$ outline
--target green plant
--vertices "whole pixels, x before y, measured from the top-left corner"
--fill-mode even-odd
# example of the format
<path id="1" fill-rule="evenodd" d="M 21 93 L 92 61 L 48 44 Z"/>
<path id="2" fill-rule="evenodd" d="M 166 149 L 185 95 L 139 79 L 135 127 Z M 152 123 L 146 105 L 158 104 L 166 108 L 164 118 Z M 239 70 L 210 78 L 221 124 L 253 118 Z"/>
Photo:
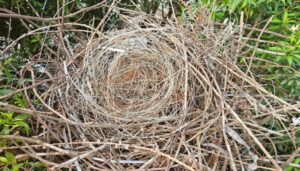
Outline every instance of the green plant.
<path id="1" fill-rule="evenodd" d="M 3 163 L 5 165 L 3 169 L 3 171 L 18 171 L 24 167 L 24 163 L 17 163 L 17 161 L 15 157 L 12 153 L 8 152 L 5 152 L 5 155 L 1 157 L 0 158 L 0 163 Z"/>
<path id="2" fill-rule="evenodd" d="M 259 54 L 258 57 L 268 60 L 287 67 L 266 67 L 266 70 L 263 70 L 264 74 L 268 76 L 263 79 L 271 81 L 275 84 L 275 88 L 278 90 L 284 90 L 282 91 L 276 91 L 279 95 L 287 97 L 296 99 L 300 99 L 300 41 L 300 31 L 298 23 L 299 23 L 300 14 L 299 9 L 300 9 L 300 5 L 290 4 L 295 6 L 280 6 L 282 11 L 274 11 L 273 14 L 274 16 L 268 28 L 268 31 L 279 32 L 289 37 L 285 39 L 280 39 L 271 35 L 263 37 L 264 39 L 274 41 L 278 43 L 277 45 L 272 45 L 266 44 L 262 45 L 262 48 L 271 51 L 283 53 L 284 55 Z M 263 64 L 267 66 L 267 63 Z M 270 90 L 273 88 L 271 86 Z"/>
<path id="3" fill-rule="evenodd" d="M 222 22 L 227 19 L 237 24 L 240 24 L 241 13 L 243 16 L 245 25 L 257 28 L 263 28 L 268 20 L 272 19 L 268 24 L 265 31 L 279 33 L 281 36 L 274 34 L 264 34 L 259 38 L 264 41 L 258 42 L 255 40 L 248 40 L 247 44 L 254 47 L 258 44 L 258 48 L 263 51 L 256 51 L 253 56 L 254 58 L 251 69 L 252 73 L 260 83 L 264 84 L 267 89 L 271 92 L 282 98 L 287 99 L 290 101 L 296 100 L 300 100 L 300 13 L 300 6 L 299 2 L 288 0 L 194 0 L 192 4 L 193 8 L 200 8 L 202 5 L 208 7 L 212 13 L 211 16 L 214 21 L 218 22 Z M 276 149 L 268 145 L 270 140 L 262 140 L 271 154 L 292 154 L 296 146 L 300 146 L 300 131 L 296 131 L 294 143 L 287 135 L 274 139 L 273 139 Z M 284 126 L 277 121 L 273 120 L 262 126 L 275 131 L 280 131 L 285 130 Z M 253 55 L 253 51 L 250 52 L 239 57 L 242 70 L 246 71 L 249 63 L 249 57 Z M 257 39 L 261 31 L 255 31 L 251 33 L 251 39 Z M 300 171 L 300 169 L 289 165 L 284 171 Z M 246 29 L 245 32 L 245 37 L 251 32 Z M 299 164 L 299 159 L 294 160 L 294 164 Z M 266 51 L 275 53 L 265 53 L 265 51 Z M 285 126 L 290 127 L 287 123 Z"/>
<path id="4" fill-rule="evenodd" d="M 12 134 L 13 131 L 17 129 L 18 129 L 24 133 L 29 134 L 30 128 L 26 121 L 29 117 L 29 115 L 28 114 L 24 114 L 14 115 L 13 113 L 5 112 L 1 112 L 0 115 L 0 134 L 3 135 L 7 135 Z"/>
<path id="5" fill-rule="evenodd" d="M 284 167 L 284 171 L 300 171 L 300 167 L 297 167 L 289 165 L 289 167 L 288 165 L 285 169 Z M 293 163 L 294 164 L 295 164 L 299 165 L 300 163 L 300 157 L 299 157 L 295 159 Z"/>
<path id="6" fill-rule="evenodd" d="M 30 162 L 27 160 L 20 162 L 18 162 L 14 154 L 9 152 L 5 152 L 4 156 L 0 156 L 0 168 L 2 163 L 4 165 L 2 169 L 4 170 L 2 171 L 16 171 L 29 169 L 34 171 L 35 170 L 40 170 L 38 171 L 46 170 L 46 169 L 45 165 L 41 162 Z"/>
<path id="7" fill-rule="evenodd" d="M 25 101 L 23 96 L 20 92 L 19 94 L 17 94 L 11 98 L 13 99 L 9 100 L 11 101 L 11 103 L 19 107 L 25 108 L 27 105 L 26 101 Z"/>
<path id="8" fill-rule="evenodd" d="M 272 34 L 263 34 L 260 39 L 267 41 L 266 43 L 259 42 L 258 47 L 266 51 L 278 52 L 278 55 L 274 53 L 272 54 L 268 53 L 256 52 L 254 57 L 258 59 L 253 64 L 252 69 L 254 76 L 263 83 L 267 85 L 266 88 L 275 94 L 283 98 L 300 100 L 300 24 L 299 26 L 300 18 L 300 3 L 290 0 L 231 0 L 233 1 L 225 0 L 193 0 L 194 4 L 199 4 L 203 6 L 208 6 L 212 12 L 212 18 L 216 21 L 221 22 L 227 18 L 238 24 L 242 11 L 244 14 L 244 22 L 255 27 L 262 28 L 264 22 L 273 17 L 266 30 L 284 35 L 280 37 Z M 250 52 L 241 57 L 244 65 L 246 60 L 244 56 L 248 57 L 252 55 L 252 52 Z M 255 32 L 251 34 L 253 38 L 257 38 L 260 32 Z M 257 41 L 248 41 L 249 44 L 255 47 Z M 255 25 L 258 23 L 262 23 L 262 24 Z"/>

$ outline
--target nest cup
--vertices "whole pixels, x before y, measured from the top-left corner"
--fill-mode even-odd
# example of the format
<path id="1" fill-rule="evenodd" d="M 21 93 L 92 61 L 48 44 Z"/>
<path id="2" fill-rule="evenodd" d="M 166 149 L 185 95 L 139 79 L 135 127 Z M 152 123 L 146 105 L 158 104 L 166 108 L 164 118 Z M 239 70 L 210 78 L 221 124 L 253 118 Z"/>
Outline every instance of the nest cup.
<path id="1" fill-rule="evenodd" d="M 189 103 L 184 102 L 187 95 L 191 101 L 194 99 L 192 92 L 197 90 L 190 90 L 186 92 L 184 84 L 193 84 L 192 80 L 188 80 L 185 60 L 183 55 L 184 50 L 180 50 L 178 45 L 174 44 L 168 37 L 152 31 L 128 31 L 125 35 L 124 31 L 111 33 L 103 39 L 99 39 L 86 49 L 87 52 L 78 73 L 72 79 L 72 85 L 66 93 L 70 96 L 68 103 L 73 110 L 86 122 L 94 122 L 98 123 L 103 121 L 115 123 L 125 122 L 160 122 L 160 120 L 174 119 L 175 116 L 178 120 L 187 112 Z M 179 36 L 173 33 L 173 36 Z M 190 86 L 196 88 L 198 86 Z M 76 104 L 83 104 L 79 106 Z"/>

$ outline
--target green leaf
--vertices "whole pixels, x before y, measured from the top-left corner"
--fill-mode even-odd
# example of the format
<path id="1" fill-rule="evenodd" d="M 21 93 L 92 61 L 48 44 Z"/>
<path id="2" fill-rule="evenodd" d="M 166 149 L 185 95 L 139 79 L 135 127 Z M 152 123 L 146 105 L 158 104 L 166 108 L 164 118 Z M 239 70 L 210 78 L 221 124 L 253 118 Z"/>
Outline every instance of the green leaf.
<path id="1" fill-rule="evenodd" d="M 284 10 L 284 13 L 282 18 L 282 22 L 285 27 L 287 25 L 289 20 L 288 16 L 289 14 L 288 15 L 288 10 Z"/>
<path id="2" fill-rule="evenodd" d="M 242 9 L 246 7 L 247 3 L 247 0 L 244 0 L 240 8 Z"/>
<path id="3" fill-rule="evenodd" d="M 300 157 L 299 157 L 297 158 L 296 158 L 294 162 L 295 164 L 299 164 L 300 162 Z"/>
<path id="4" fill-rule="evenodd" d="M 274 46 L 272 47 L 271 47 L 268 49 L 275 51 L 280 51 L 278 52 L 282 51 L 282 47 Z"/>
<path id="5" fill-rule="evenodd" d="M 293 62 L 293 56 L 288 56 L 287 59 L 289 66 L 291 66 Z"/>
<path id="6" fill-rule="evenodd" d="M 0 134 L 3 135 L 9 135 L 10 131 L 11 130 L 7 127 L 5 127 L 1 130 Z"/>
<path id="7" fill-rule="evenodd" d="M 13 167 L 12 171 L 18 171 L 23 168 L 24 164 L 25 163 L 20 163 L 14 166 Z"/>
<path id="8" fill-rule="evenodd" d="M 13 98 L 12 102 L 13 101 L 15 102 L 13 103 L 19 107 L 25 108 L 27 104 L 26 103 L 26 102 L 23 97 L 22 94 L 16 94 Z"/>
<path id="9" fill-rule="evenodd" d="M 231 2 L 231 4 L 229 4 L 229 12 L 231 13 L 235 11 L 237 7 L 240 2 L 239 0 L 234 0 L 229 2 Z"/>
<path id="10" fill-rule="evenodd" d="M 286 166 L 288 167 L 284 168 L 284 171 L 293 171 L 293 167 L 291 166 Z"/>
<path id="11" fill-rule="evenodd" d="M 294 84 L 295 80 L 292 80 L 288 81 L 287 85 L 290 86 Z"/>
<path id="12" fill-rule="evenodd" d="M 271 22 L 271 23 L 278 24 L 282 22 L 283 21 L 278 18 L 274 17 Z"/>
<path id="13" fill-rule="evenodd" d="M 47 166 L 43 163 L 41 162 L 30 162 L 29 165 L 33 168 L 38 168 L 45 167 Z"/>
<path id="14" fill-rule="evenodd" d="M 13 92 L 14 92 L 14 90 L 7 88 L 1 88 L 0 90 L 0 94 L 1 96 L 9 94 Z"/>
<path id="15" fill-rule="evenodd" d="M 273 26 L 269 26 L 268 29 L 268 30 L 273 31 L 280 30 L 281 26 L 279 25 L 271 25 Z"/>
<path id="16" fill-rule="evenodd" d="M 0 117 L 9 121 L 11 121 L 13 118 L 13 114 L 11 113 L 5 112 L 1 112 L 0 115 Z"/>
<path id="17" fill-rule="evenodd" d="M 81 0 L 77 0 L 75 1 L 78 8 L 79 7 L 81 6 Z"/>
<path id="18" fill-rule="evenodd" d="M 26 134 L 28 134 L 30 129 L 29 125 L 25 122 L 23 121 L 16 121 L 16 123 L 15 121 L 13 126 L 14 128 L 21 127 L 22 127 Z"/>
<path id="19" fill-rule="evenodd" d="M 8 120 L 4 119 L 0 119 L 0 125 L 5 125 L 10 123 Z"/>
<path id="20" fill-rule="evenodd" d="M 4 71 L 7 81 L 7 83 L 9 83 L 13 80 L 12 75 L 10 69 L 6 66 L 4 66 Z"/>
<path id="21" fill-rule="evenodd" d="M 280 85 L 284 85 L 287 84 L 288 80 L 287 79 L 283 80 L 280 84 Z"/>
<path id="22" fill-rule="evenodd" d="M 22 114 L 18 115 L 13 119 L 18 120 L 25 120 L 29 118 L 29 115 L 27 114 Z"/>
<path id="23" fill-rule="evenodd" d="M 0 157 L 0 163 L 3 163 L 7 164 L 8 162 L 8 160 L 4 157 Z"/>
<path id="24" fill-rule="evenodd" d="M 38 39 L 33 39 L 32 38 L 31 43 L 35 43 L 39 41 Z"/>
<path id="25" fill-rule="evenodd" d="M 15 58 L 15 56 L 13 56 L 9 58 L 4 62 L 5 67 L 6 66 L 16 61 Z"/>
<path id="26" fill-rule="evenodd" d="M 26 84 L 24 83 L 28 83 L 32 82 L 32 79 L 31 78 L 26 78 L 19 80 L 18 85 L 20 86 Z"/>
<path id="27" fill-rule="evenodd" d="M 5 152 L 5 156 L 9 163 L 12 164 L 16 164 L 17 162 L 15 157 L 13 153 L 9 152 Z"/>

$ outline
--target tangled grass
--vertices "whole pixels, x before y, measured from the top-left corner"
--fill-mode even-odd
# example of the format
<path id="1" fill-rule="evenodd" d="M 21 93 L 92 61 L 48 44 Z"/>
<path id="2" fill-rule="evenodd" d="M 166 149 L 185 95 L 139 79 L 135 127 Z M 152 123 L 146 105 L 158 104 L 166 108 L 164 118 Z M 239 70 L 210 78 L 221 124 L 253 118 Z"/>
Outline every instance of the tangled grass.
<path id="1" fill-rule="evenodd" d="M 211 23 L 180 24 L 169 21 L 163 26 L 158 18 L 139 13 L 137 18 L 132 11 L 130 16 L 119 14 L 122 22 L 127 23 L 121 30 L 110 29 L 100 33 L 101 24 L 95 29 L 85 25 L 74 23 L 64 23 L 75 28 L 62 30 L 64 34 L 73 32 L 75 38 L 79 33 L 88 39 L 81 42 L 80 48 L 70 40 L 62 37 L 56 54 L 66 57 L 62 59 L 43 57 L 35 60 L 33 68 L 44 64 L 42 75 L 37 69 L 28 69 L 35 81 L 42 81 L 46 76 L 56 80 L 42 90 L 33 87 L 33 92 L 43 105 L 43 109 L 53 114 L 35 116 L 43 120 L 44 132 L 36 137 L 44 142 L 22 137 L 6 136 L 11 139 L 24 139 L 32 156 L 46 163 L 53 169 L 73 167 L 79 170 L 225 170 L 229 167 L 233 170 L 269 170 L 282 169 L 277 159 L 276 148 L 272 140 L 286 134 L 292 139 L 289 127 L 280 133 L 264 127 L 262 120 L 270 118 L 279 121 L 284 128 L 295 112 L 299 112 L 299 108 L 284 101 L 265 90 L 251 75 L 251 70 L 242 71 L 237 62 L 238 55 L 246 49 L 236 36 L 240 34 L 238 28 L 230 24 L 224 27 L 218 27 Z M 42 145 L 46 150 L 27 144 L 37 143 Z M 49 155 L 42 157 L 37 154 L 45 150 Z M 61 35 L 62 29 L 51 34 Z M 53 28 L 60 27 L 53 24 Z"/>

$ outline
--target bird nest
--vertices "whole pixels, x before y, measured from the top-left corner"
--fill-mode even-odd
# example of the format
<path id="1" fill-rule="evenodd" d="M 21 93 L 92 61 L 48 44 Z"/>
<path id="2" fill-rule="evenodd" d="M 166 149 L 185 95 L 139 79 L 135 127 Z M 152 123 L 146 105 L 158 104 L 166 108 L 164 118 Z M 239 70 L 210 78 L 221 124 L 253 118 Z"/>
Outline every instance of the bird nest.
<path id="1" fill-rule="evenodd" d="M 43 136 L 47 135 L 54 138 L 44 138 L 49 143 L 64 143 L 59 149 L 63 155 L 58 158 L 46 157 L 53 168 L 74 167 L 85 170 L 91 169 L 118 170 L 134 169 L 147 170 L 221 170 L 227 167 L 237 170 L 244 168 L 250 170 L 280 168 L 279 164 L 268 151 L 275 148 L 262 144 L 272 144 L 270 137 L 279 137 L 282 133 L 275 132 L 261 126 L 260 121 L 267 116 L 271 116 L 283 123 L 288 120 L 287 116 L 280 113 L 282 105 L 290 106 L 284 111 L 292 113 L 295 108 L 267 91 L 251 77 L 248 70 L 242 71 L 236 62 L 242 47 L 237 40 L 237 29 L 230 25 L 223 27 L 215 27 L 212 23 L 187 25 L 168 23 L 163 26 L 153 17 L 145 15 L 135 18 L 123 15 L 124 23 L 129 23 L 122 29 L 99 32 L 86 25 L 87 41 L 81 44 L 80 50 L 72 48 L 72 42 L 61 40 L 67 44 L 61 46 L 62 54 L 68 57 L 58 63 L 48 61 L 45 68 L 56 79 L 42 95 L 37 90 L 33 91 L 46 109 L 54 113 L 56 117 L 44 117 L 47 123 L 46 130 Z M 45 64 L 42 58 L 35 62 Z M 58 150 L 54 146 L 46 146 L 53 150 Z M 74 27 L 84 27 L 73 22 Z M 65 32 L 70 33 L 66 28 Z"/>
<path id="2" fill-rule="evenodd" d="M 77 123 L 92 124 L 87 127 L 79 127 L 71 129 L 72 134 L 77 135 L 79 141 L 96 142 L 114 142 L 116 146 L 104 148 L 107 154 L 101 157 L 97 153 L 93 159 L 109 162 L 118 170 L 140 168 L 140 169 L 165 167 L 171 169 L 189 169 L 212 168 L 217 161 L 211 158 L 219 151 L 220 155 L 229 157 L 228 151 L 221 150 L 226 143 L 223 139 L 225 129 L 242 142 L 244 137 L 251 138 L 246 132 L 237 133 L 227 125 L 228 119 L 232 119 L 230 113 L 240 109 L 239 115 L 244 118 L 251 113 L 250 108 L 254 106 L 248 100 L 243 87 L 243 80 L 240 69 L 235 65 L 236 55 L 232 40 L 234 29 L 224 29 L 219 32 L 213 32 L 209 26 L 204 26 L 203 30 L 196 32 L 192 26 L 163 26 L 156 25 L 151 27 L 128 27 L 118 31 L 112 31 L 92 40 L 84 49 L 84 55 L 76 68 L 61 88 L 65 95 L 64 99 L 67 118 Z M 248 169 L 257 165 L 257 158 L 248 145 L 240 144 L 250 151 L 243 154 L 249 157 Z M 233 127 L 237 127 L 239 123 L 231 123 Z M 143 146 L 148 149 L 138 149 Z M 205 150 L 206 155 L 201 154 Z M 112 166 L 107 165 L 111 170 Z"/>

